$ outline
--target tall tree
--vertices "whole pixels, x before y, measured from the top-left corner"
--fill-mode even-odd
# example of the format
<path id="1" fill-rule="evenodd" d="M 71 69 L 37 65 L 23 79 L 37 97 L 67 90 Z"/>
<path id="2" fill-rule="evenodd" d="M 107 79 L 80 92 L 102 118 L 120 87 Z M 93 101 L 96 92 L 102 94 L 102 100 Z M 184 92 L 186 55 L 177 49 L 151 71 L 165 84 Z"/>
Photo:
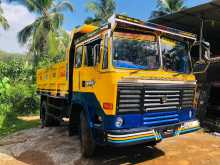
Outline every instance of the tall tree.
<path id="1" fill-rule="evenodd" d="M 3 16 L 4 12 L 1 6 L 0 7 L 0 25 L 4 28 L 2 29 L 6 30 L 10 27 L 9 26 L 7 19 Z M 2 2 L 1 0 L 0 0 L 0 6 Z"/>
<path id="2" fill-rule="evenodd" d="M 157 10 L 153 11 L 151 16 L 152 18 L 159 17 L 165 15 L 174 13 L 182 10 L 186 8 L 186 6 L 184 4 L 185 0 L 157 0 Z"/>
<path id="3" fill-rule="evenodd" d="M 48 56 L 48 44 L 49 34 L 52 33 L 58 34 L 57 32 L 60 28 L 63 22 L 64 18 L 62 11 L 66 10 L 73 11 L 73 7 L 71 3 L 67 0 L 58 1 L 57 3 L 57 0 L 24 0 L 19 2 L 23 3 L 26 6 L 30 12 L 36 13 L 38 16 L 34 22 L 29 25 L 28 25 L 18 33 L 18 39 L 21 44 L 24 44 L 29 43 L 30 47 L 31 54 L 33 54 L 34 58 L 34 64 L 37 65 L 39 61 L 40 58 L 44 58 Z"/>
<path id="4" fill-rule="evenodd" d="M 91 23 L 97 25 L 99 25 L 106 22 L 110 16 L 112 16 L 116 9 L 116 4 L 115 0 L 94 0 L 96 1 L 92 1 L 88 2 L 86 7 L 88 11 L 90 11 L 94 13 L 94 17 L 88 17 L 85 21 L 85 23 L 89 24 Z"/>
<path id="5" fill-rule="evenodd" d="M 71 39 L 70 34 L 63 29 L 60 29 L 58 32 L 58 34 L 52 33 L 49 34 L 48 47 L 48 53 L 51 58 L 52 58 L 52 62 L 56 63 L 57 62 L 65 59 L 66 52 L 66 48 L 70 45 Z"/>

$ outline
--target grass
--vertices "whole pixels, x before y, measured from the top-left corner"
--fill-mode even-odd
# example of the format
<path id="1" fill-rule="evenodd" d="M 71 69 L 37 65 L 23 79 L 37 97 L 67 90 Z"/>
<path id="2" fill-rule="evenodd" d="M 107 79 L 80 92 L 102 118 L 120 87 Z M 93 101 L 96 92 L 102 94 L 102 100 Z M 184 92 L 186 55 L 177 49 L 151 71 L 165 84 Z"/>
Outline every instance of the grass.
<path id="1" fill-rule="evenodd" d="M 36 117 L 32 119 L 31 117 L 20 117 L 17 115 L 13 113 L 7 113 L 7 114 L 4 118 L 4 120 L 0 126 L 0 137 L 3 137 L 15 132 L 26 129 L 33 128 L 39 126 L 40 122 L 38 118 L 36 118 Z"/>

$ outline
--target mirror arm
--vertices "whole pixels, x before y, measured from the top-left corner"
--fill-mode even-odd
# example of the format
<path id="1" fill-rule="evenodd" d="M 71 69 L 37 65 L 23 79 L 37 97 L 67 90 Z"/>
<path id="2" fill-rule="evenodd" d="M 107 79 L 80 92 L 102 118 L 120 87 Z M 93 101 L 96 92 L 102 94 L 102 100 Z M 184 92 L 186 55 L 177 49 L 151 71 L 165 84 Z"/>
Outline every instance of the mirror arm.
<path id="1" fill-rule="evenodd" d="M 203 32 L 204 22 L 202 18 L 201 20 L 200 33 L 200 38 L 199 43 L 200 41 L 199 50 L 199 61 L 202 61 L 202 46 L 203 36 Z"/>
<path id="2" fill-rule="evenodd" d="M 93 66 L 97 65 L 96 64 L 96 57 L 97 59 L 96 54 L 96 46 L 94 46 L 93 51 L 94 58 L 93 61 Z"/>
<path id="3" fill-rule="evenodd" d="M 212 62 L 208 62 L 204 70 L 199 72 L 193 72 L 193 74 L 203 74 L 203 73 L 207 72 L 208 69 L 211 63 Z"/>

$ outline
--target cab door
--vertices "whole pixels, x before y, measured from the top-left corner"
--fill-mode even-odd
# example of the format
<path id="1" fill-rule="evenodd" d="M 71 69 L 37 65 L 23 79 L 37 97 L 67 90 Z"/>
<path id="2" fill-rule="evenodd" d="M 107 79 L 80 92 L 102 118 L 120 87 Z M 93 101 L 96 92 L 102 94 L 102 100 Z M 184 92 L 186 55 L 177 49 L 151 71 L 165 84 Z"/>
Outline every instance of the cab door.
<path id="1" fill-rule="evenodd" d="M 75 50 L 74 68 L 73 71 L 73 91 L 75 92 L 79 92 L 80 90 L 80 72 L 82 68 L 83 51 L 83 46 L 77 46 Z"/>
<path id="2" fill-rule="evenodd" d="M 101 39 L 99 38 L 95 40 L 94 40 L 91 42 L 84 45 L 84 62 L 83 66 L 80 71 L 80 91 L 85 92 L 91 92 L 91 93 L 95 92 L 95 88 L 97 84 L 97 81 L 99 74 L 98 66 L 100 61 L 100 49 Z"/>

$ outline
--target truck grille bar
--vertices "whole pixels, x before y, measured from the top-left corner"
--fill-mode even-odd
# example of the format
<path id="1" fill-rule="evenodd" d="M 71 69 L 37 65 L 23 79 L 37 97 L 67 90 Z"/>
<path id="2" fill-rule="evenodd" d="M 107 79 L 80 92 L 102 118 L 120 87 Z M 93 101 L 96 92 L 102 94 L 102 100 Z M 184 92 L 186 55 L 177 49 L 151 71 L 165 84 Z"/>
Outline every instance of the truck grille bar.
<path id="1" fill-rule="evenodd" d="M 194 100 L 194 96 L 195 90 L 193 89 L 185 89 L 183 90 L 182 103 L 182 107 L 184 108 L 193 106 L 192 105 Z"/>
<path id="2" fill-rule="evenodd" d="M 177 109 L 188 108 L 192 108 L 193 104 L 195 88 L 195 86 L 181 86 L 159 85 L 150 85 L 152 86 L 144 85 L 140 86 L 131 85 L 119 84 L 118 89 L 118 93 L 117 112 L 120 113 L 126 113 L 133 112 L 137 113 L 140 112 L 144 113 L 148 112 L 173 110 Z"/>
<path id="3" fill-rule="evenodd" d="M 141 89 L 131 88 L 124 88 L 126 89 L 120 88 L 118 98 L 118 110 L 123 113 L 123 112 L 127 113 L 125 112 L 140 112 L 141 110 L 141 105 L 142 91 Z"/>
<path id="4" fill-rule="evenodd" d="M 155 112 L 149 112 L 145 114 L 144 113 L 143 121 L 143 125 L 150 127 L 161 126 L 161 125 L 174 124 L 179 122 L 179 116 L 177 111 L 169 111 L 159 112 L 153 111 Z"/>
<path id="5" fill-rule="evenodd" d="M 144 111 L 160 110 L 171 109 L 176 109 L 180 107 L 180 102 L 181 90 L 173 89 L 174 90 L 168 89 L 169 90 L 164 89 L 160 89 L 150 90 L 147 89 L 145 90 Z M 152 101 L 147 101 L 151 99 Z"/>

